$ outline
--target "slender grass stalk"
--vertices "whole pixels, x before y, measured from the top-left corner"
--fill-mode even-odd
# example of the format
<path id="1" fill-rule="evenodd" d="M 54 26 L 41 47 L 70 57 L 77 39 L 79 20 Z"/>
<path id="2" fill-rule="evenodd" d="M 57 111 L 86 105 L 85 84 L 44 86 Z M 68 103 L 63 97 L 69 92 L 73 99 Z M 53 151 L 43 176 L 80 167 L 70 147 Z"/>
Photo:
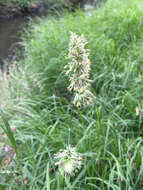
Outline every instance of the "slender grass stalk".
<path id="1" fill-rule="evenodd" d="M 66 176 L 64 172 L 63 183 L 63 190 L 65 189 L 65 180 Z"/>
<path id="2" fill-rule="evenodd" d="M 48 162 L 47 167 L 46 180 L 46 190 L 50 190 L 50 180 L 49 171 L 50 173 L 49 168 L 49 164 Z"/>

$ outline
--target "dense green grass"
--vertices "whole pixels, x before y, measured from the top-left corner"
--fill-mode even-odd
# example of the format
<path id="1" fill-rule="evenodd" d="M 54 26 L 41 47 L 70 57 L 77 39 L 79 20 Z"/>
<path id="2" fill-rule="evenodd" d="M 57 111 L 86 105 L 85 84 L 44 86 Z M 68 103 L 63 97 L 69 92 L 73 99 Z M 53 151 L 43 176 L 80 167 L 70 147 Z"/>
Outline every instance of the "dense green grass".
<path id="1" fill-rule="evenodd" d="M 10 68 L 9 79 L 9 90 L 6 95 L 10 100 L 3 108 L 9 120 L 10 125 L 16 126 L 16 131 L 14 135 L 17 145 L 18 156 L 13 160 L 10 167 L 13 171 L 17 171 L 16 175 L 10 174 L 2 174 L 0 184 L 1 189 L 8 189 L 9 186 L 12 190 L 40 190 L 58 190 L 63 189 L 63 180 L 54 166 L 53 154 L 59 151 L 60 148 L 65 148 L 68 142 L 69 128 L 71 129 L 71 133 L 70 144 L 76 147 L 79 152 L 83 154 L 83 166 L 80 172 L 75 176 L 65 181 L 65 189 L 94 190 L 143 190 L 143 141 L 142 137 L 143 131 L 143 120 L 142 116 L 143 110 L 143 97 L 142 92 L 143 76 L 142 58 L 143 48 L 143 0 L 132 0 L 120 1 L 114 0 L 108 2 L 100 9 L 93 12 L 92 16 L 88 16 L 78 10 L 75 14 L 67 14 L 59 19 L 49 19 L 39 20 L 38 24 L 32 24 L 31 30 L 25 33 L 23 40 L 24 53 L 25 59 L 18 62 L 17 65 Z M 90 49 L 91 73 L 90 77 L 93 81 L 91 90 L 97 97 L 91 105 L 78 109 L 71 105 L 71 95 L 67 90 L 68 80 L 65 76 L 64 67 L 67 63 L 67 58 L 70 30 L 79 34 L 84 34 L 88 42 L 88 48 Z M 136 116 L 136 109 L 138 105 L 140 115 Z M 8 142 L 13 144 L 13 140 Z"/>

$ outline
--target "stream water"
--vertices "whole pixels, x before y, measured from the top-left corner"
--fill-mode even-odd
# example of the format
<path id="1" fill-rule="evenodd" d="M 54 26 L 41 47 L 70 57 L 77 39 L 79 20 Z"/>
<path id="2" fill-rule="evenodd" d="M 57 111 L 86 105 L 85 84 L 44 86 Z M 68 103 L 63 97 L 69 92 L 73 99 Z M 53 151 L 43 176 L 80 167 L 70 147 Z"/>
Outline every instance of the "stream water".
<path id="1" fill-rule="evenodd" d="M 13 19 L 0 19 L 0 64 L 2 64 L 4 59 L 8 57 L 9 53 L 14 49 L 14 47 L 19 40 L 20 42 L 20 31 L 22 27 L 26 22 L 27 21 L 23 18 L 21 17 L 17 17 Z"/>

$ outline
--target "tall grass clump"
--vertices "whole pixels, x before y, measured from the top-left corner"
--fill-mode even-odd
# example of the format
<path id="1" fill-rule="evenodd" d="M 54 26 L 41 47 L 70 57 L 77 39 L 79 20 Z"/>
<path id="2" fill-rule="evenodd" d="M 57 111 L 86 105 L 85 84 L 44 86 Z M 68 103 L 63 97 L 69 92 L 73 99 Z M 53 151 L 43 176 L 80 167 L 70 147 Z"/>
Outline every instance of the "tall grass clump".
<path id="1" fill-rule="evenodd" d="M 4 167 L 13 172 L 1 174 L 0 188 L 6 188 L 26 190 L 27 189 L 35 190 L 44 189 L 53 190 L 66 189 L 93 190 L 97 189 L 102 190 L 143 190 L 143 141 L 142 137 L 143 131 L 143 101 L 142 89 L 143 79 L 142 75 L 143 69 L 142 65 L 143 39 L 143 13 L 142 15 L 143 4 L 143 0 L 131 0 L 125 1 L 109 0 L 106 4 L 99 9 L 94 11 L 90 17 L 79 10 L 72 14 L 67 13 L 59 19 L 51 18 L 42 19 L 36 24 L 32 23 L 30 31 L 25 33 L 23 38 L 24 58 L 10 68 L 8 78 L 7 77 L 9 92 L 6 96 L 6 106 L 2 106 L 10 127 L 15 126 L 14 138 L 16 143 L 18 157 L 11 158 L 12 160 L 11 164 Z M 88 78 L 92 81 L 89 89 L 92 94 L 97 95 L 95 99 L 85 106 L 77 107 L 71 103 L 74 97 L 74 92 L 67 89 L 70 84 L 69 78 L 66 75 L 65 67 L 69 65 L 69 59 L 67 59 L 71 32 L 79 36 L 83 35 L 87 42 L 86 48 L 90 50 L 88 57 L 91 67 Z M 79 168 L 73 176 L 68 176 L 70 169 L 67 160 L 74 165 L 75 161 L 71 161 L 72 156 L 71 151 L 75 155 L 81 155 L 77 158 L 83 158 Z M 67 175 L 62 175 L 60 171 L 60 166 L 66 166 Z M 6 143 L 12 146 L 10 139 Z M 1 117 L 2 127 L 4 125 Z M 59 162 L 54 159 L 59 158 Z"/>

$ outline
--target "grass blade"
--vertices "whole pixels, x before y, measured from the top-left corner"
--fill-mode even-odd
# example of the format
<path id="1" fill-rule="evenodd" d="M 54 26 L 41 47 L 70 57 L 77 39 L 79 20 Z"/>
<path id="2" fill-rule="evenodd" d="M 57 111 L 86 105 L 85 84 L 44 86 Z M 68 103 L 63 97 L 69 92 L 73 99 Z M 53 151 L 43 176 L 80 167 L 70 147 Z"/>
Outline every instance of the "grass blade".
<path id="1" fill-rule="evenodd" d="M 2 119 L 3 123 L 3 124 L 0 125 L 1 128 L 2 126 L 2 128 L 6 134 L 10 141 L 11 145 L 15 152 L 18 157 L 18 152 L 15 139 L 14 138 L 12 131 L 11 131 L 9 123 L 5 115 L 1 109 L 0 110 L 0 115 Z"/>

